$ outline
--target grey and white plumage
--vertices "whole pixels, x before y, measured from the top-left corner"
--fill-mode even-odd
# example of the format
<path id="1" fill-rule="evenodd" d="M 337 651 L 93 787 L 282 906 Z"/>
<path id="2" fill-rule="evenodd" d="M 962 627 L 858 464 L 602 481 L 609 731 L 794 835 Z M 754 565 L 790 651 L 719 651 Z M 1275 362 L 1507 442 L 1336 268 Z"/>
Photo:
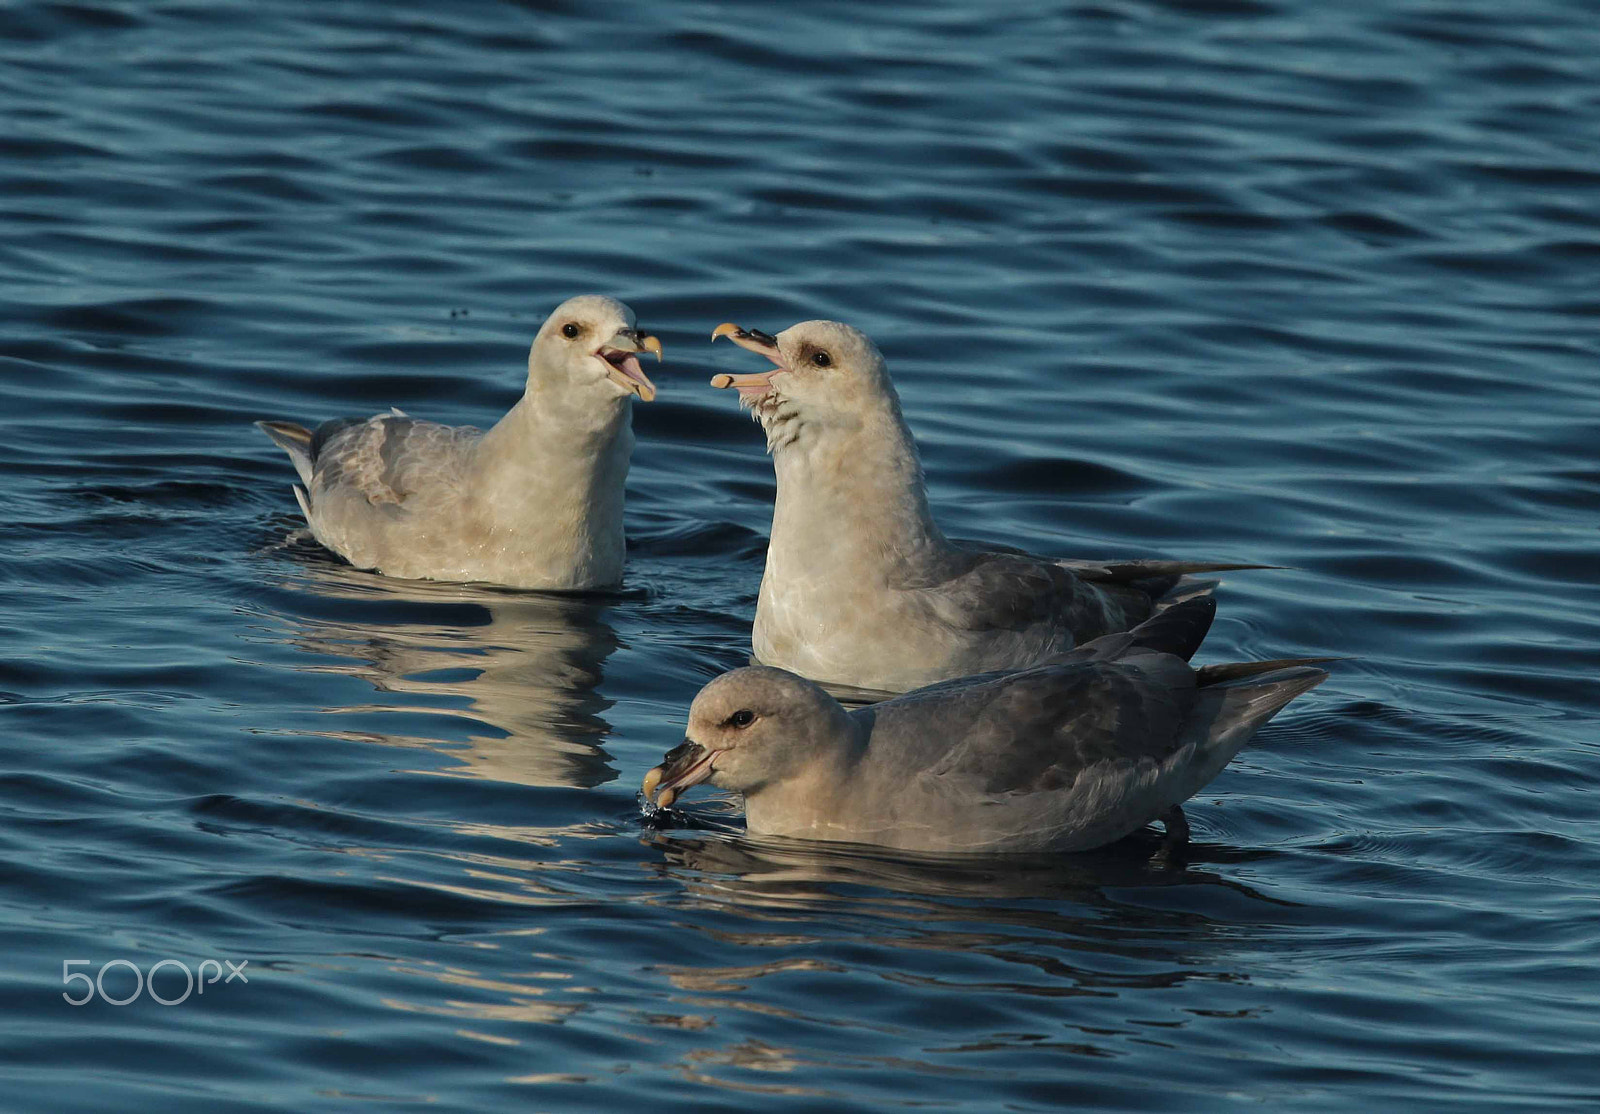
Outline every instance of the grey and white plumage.
<path id="1" fill-rule="evenodd" d="M 580 589 L 615 586 L 622 578 L 625 547 L 623 528 L 624 487 L 632 448 L 631 401 L 653 399 L 655 388 L 639 366 L 638 352 L 662 353 L 659 341 L 638 331 L 632 309 L 612 298 L 588 294 L 564 301 L 547 319 L 530 347 L 525 394 L 490 431 L 416 420 L 397 410 L 365 419 L 345 418 L 325 422 L 313 431 L 287 421 L 256 424 L 287 452 L 303 482 L 294 492 L 315 538 L 354 565 L 402 578 L 489 582 L 521 588 Z"/>
<path id="2" fill-rule="evenodd" d="M 849 712 L 819 686 L 787 671 L 758 666 L 731 671 L 704 687 L 691 705 L 685 741 L 645 776 L 644 793 L 668 807 L 690 786 L 703 782 L 744 794 L 747 827 L 752 833 L 887 846 L 920 853 L 1082 851 L 1115 841 L 1156 819 L 1167 820 L 1169 835 L 1187 833 L 1179 805 L 1215 777 L 1246 741 L 1285 704 L 1328 677 L 1308 659 L 1192 668 L 1187 660 L 1208 630 L 1216 606 L 1209 596 L 1178 603 L 1129 632 L 1105 636 L 1033 668 L 953 680 Z"/>
<path id="3" fill-rule="evenodd" d="M 1091 638 L 1128 628 L 1146 619 L 1187 574 L 1252 567 L 1230 563 L 1159 561 L 1096 562 L 1067 560 L 954 544 L 942 534 L 929 508 L 919 455 L 880 351 L 863 332 L 836 322 L 809 320 L 773 336 L 725 323 L 713 332 L 772 360 L 776 367 L 758 374 L 715 376 L 713 386 L 735 388 L 764 429 L 777 478 L 777 497 L 753 633 L 756 660 L 829 683 L 900 692 L 953 677 L 1028 665 Z"/>

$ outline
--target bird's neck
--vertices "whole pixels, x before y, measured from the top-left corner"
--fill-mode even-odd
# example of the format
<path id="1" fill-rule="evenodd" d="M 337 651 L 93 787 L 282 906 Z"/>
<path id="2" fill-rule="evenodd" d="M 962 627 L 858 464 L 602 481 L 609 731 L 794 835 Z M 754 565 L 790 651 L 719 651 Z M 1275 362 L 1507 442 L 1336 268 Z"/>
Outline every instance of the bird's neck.
<path id="1" fill-rule="evenodd" d="M 512 422 L 543 440 L 576 448 L 588 446 L 590 450 L 616 439 L 620 431 L 631 429 L 631 396 L 575 386 L 557 377 L 530 373 L 523 396 L 500 423 Z"/>
<path id="2" fill-rule="evenodd" d="M 909 563 L 914 565 L 949 548 L 931 514 L 916 445 L 895 404 L 862 416 L 859 425 L 801 429 L 796 437 L 773 452 L 777 486 L 769 556 L 808 575 L 848 569 L 856 574 L 878 572 L 886 576 Z"/>
<path id="3" fill-rule="evenodd" d="M 484 489 L 502 505 L 527 502 L 529 513 L 555 526 L 564 524 L 597 535 L 621 535 L 625 484 L 633 442 L 630 407 L 627 398 L 573 401 L 554 392 L 541 393 L 531 383 L 523 398 L 481 439 L 478 455 L 490 477 Z"/>
<path id="4" fill-rule="evenodd" d="M 809 746 L 805 768 L 745 795 L 746 825 L 751 833 L 826 840 L 850 840 L 853 830 L 841 826 L 841 817 L 856 816 L 853 800 L 858 788 L 858 766 L 865 753 L 869 729 L 854 716 L 839 709 L 840 726 L 838 732 Z"/>

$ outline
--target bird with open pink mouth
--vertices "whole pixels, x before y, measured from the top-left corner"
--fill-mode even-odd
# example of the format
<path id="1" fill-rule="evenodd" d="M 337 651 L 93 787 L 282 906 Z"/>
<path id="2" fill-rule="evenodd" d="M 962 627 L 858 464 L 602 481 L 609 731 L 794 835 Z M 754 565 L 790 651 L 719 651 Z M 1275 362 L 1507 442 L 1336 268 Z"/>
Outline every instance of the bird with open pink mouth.
<path id="1" fill-rule="evenodd" d="M 1191 575 L 1260 566 L 1244 562 L 1143 559 L 1106 561 L 1069 559 L 955 542 L 943 535 L 930 506 L 918 450 L 882 353 L 867 333 L 840 322 L 812 319 L 771 334 L 725 322 L 712 332 L 772 362 L 765 372 L 715 375 L 711 386 L 737 389 L 741 404 L 762 425 L 777 480 L 772 525 L 751 637 L 756 660 L 832 684 L 894 692 L 990 670 L 1024 667 L 1103 634 L 1129 629 L 1161 607 L 1214 586 Z"/>
<path id="2" fill-rule="evenodd" d="M 639 328 L 632 309 L 608 295 L 580 295 L 563 302 L 546 320 L 529 348 L 523 397 L 489 430 L 419 420 L 396 410 L 366 418 L 338 418 L 312 429 L 287 421 L 261 421 L 260 428 L 287 452 L 299 478 L 294 493 L 315 539 L 357 567 L 400 578 L 490 582 L 519 589 L 580 590 L 612 587 L 622 580 L 626 549 L 624 518 L 625 483 L 634 439 L 631 426 L 632 403 L 653 401 L 658 390 L 639 364 L 643 352 L 662 358 L 662 342 Z"/>

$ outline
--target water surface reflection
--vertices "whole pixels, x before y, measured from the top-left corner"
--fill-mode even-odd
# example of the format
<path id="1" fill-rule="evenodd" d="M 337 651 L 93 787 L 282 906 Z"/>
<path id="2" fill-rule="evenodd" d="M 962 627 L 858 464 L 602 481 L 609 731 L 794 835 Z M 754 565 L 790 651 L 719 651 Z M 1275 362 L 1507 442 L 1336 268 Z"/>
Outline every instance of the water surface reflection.
<path id="1" fill-rule="evenodd" d="M 409 731 L 339 730 L 336 735 L 397 746 L 427 747 L 446 753 L 458 763 L 431 772 L 545 787 L 591 788 L 615 779 L 618 771 L 600 743 L 612 730 L 602 714 L 613 702 L 599 692 L 606 660 L 621 644 L 606 615 L 610 605 L 605 596 L 520 592 L 490 587 L 388 579 L 323 560 L 308 560 L 300 590 L 318 598 L 300 614 L 284 616 L 293 646 L 327 659 L 304 670 L 358 676 L 380 692 L 407 697 L 397 704 L 354 704 L 324 708 L 333 715 L 358 715 L 370 722 L 373 713 L 388 711 L 433 714 L 447 718 L 436 734 L 420 727 Z"/>
<path id="2" fill-rule="evenodd" d="M 969 952 L 1006 948 L 1028 938 L 1079 951 L 1149 956 L 1154 943 L 1161 940 L 1173 958 L 1209 944 L 1212 920 L 1192 909 L 1204 906 L 1207 890 L 1227 894 L 1218 904 L 1236 909 L 1241 901 L 1281 907 L 1283 902 L 1205 869 L 1154 866 L 1149 853 L 1158 844 L 1154 836 L 1135 836 L 1100 852 L 1068 857 L 899 857 L 870 848 L 836 848 L 807 842 L 656 832 L 644 837 L 662 856 L 655 869 L 682 887 L 682 900 L 693 907 L 726 909 L 755 922 L 815 918 L 823 935 L 833 932 L 840 916 L 870 918 L 892 932 L 870 938 L 902 947 Z M 1142 893 L 1191 886 L 1202 896 L 1176 903 L 1188 907 L 1181 912 L 1142 903 Z M 1073 980 L 1079 977 L 1070 966 L 1039 964 Z"/>
<path id="3" fill-rule="evenodd" d="M 1207 1017 L 1254 1018 L 1256 993 L 1250 988 L 1251 921 L 1282 911 L 1283 903 L 1200 866 L 1178 869 L 1151 864 L 1155 835 L 1140 835 L 1097 853 L 1067 857 L 918 857 L 792 841 L 667 831 L 646 833 L 642 842 L 660 857 L 652 868 L 677 891 L 657 902 L 689 910 L 676 941 L 676 959 L 655 966 L 681 1009 L 658 1015 L 657 1023 L 707 1031 L 707 1043 L 683 1058 L 683 1077 L 742 1090 L 764 1087 L 745 1072 L 795 1072 L 803 1085 L 806 1066 L 825 1062 L 870 1073 L 901 1065 L 942 1074 L 989 1073 L 1009 1055 L 1041 1051 L 1095 1058 L 1126 1055 L 1128 1041 L 1151 1040 L 1152 1017 L 1170 1031 L 1195 1020 L 1190 1002 L 1207 1001 Z M 757 1013 L 811 1039 L 788 1047 L 717 1041 L 716 1017 Z M 865 1030 L 871 1044 L 910 1042 L 895 1063 L 858 1055 Z M 841 1030 L 845 1039 L 822 1037 L 818 1030 Z"/>

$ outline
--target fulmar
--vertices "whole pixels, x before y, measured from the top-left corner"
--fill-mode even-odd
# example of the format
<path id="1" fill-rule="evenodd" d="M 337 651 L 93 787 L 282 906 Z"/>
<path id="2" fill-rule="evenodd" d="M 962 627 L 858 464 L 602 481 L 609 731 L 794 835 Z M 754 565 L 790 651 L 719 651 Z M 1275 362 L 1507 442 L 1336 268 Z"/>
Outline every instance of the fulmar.
<path id="1" fill-rule="evenodd" d="M 1215 777 L 1258 728 L 1295 697 L 1327 679 L 1316 658 L 1191 667 L 1187 660 L 1209 628 L 1216 603 L 1204 596 L 1176 604 L 1129 632 L 1105 636 L 1035 667 L 945 682 L 849 712 L 818 685 L 787 671 L 757 665 L 722 674 L 699 691 L 690 708 L 685 740 L 645 776 L 643 793 L 668 808 L 686 789 L 702 782 L 743 794 L 747 828 L 752 834 L 868 844 L 927 853 L 1021 853 L 1082 851 L 1111 843 L 1157 819 L 1164 821 L 1169 849 L 1178 851 L 1189 833 L 1180 805 Z"/>
<path id="2" fill-rule="evenodd" d="M 806 321 L 773 336 L 726 322 L 712 333 L 769 358 L 776 367 L 754 374 L 714 376 L 712 386 L 736 389 L 765 432 L 777 479 L 776 501 L 752 636 L 755 660 L 828 683 L 897 692 L 955 677 L 1027 665 L 1106 633 L 1125 630 L 1149 617 L 1160 604 L 1191 594 L 1186 574 L 1258 567 L 1231 563 L 1148 560 L 1105 562 L 1068 560 L 953 543 L 944 536 L 930 511 L 919 455 L 879 349 L 865 333 L 835 321 Z"/>
<path id="3" fill-rule="evenodd" d="M 337 418 L 311 430 L 283 420 L 255 423 L 287 452 L 303 484 L 293 489 L 315 539 L 356 566 L 400 578 L 487 582 L 531 589 L 592 589 L 617 585 L 622 577 L 625 547 L 623 528 L 624 487 L 632 448 L 631 400 L 653 400 L 656 388 L 639 366 L 639 352 L 661 355 L 660 341 L 637 330 L 633 310 L 609 296 L 585 295 L 566 300 L 547 319 L 530 347 L 525 394 L 489 432 L 417 420 L 396 409 L 370 418 Z"/>

